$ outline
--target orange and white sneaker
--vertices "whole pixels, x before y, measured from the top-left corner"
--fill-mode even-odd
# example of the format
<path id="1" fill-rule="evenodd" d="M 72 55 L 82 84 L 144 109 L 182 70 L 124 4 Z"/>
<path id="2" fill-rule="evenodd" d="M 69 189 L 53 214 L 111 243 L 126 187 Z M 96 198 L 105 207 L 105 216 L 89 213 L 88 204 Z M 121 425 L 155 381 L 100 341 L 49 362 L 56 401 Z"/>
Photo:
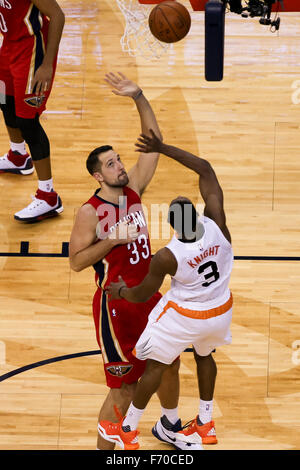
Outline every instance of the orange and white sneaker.
<path id="1" fill-rule="evenodd" d="M 202 443 L 205 445 L 206 444 L 217 444 L 215 425 L 214 421 L 211 421 L 207 423 L 203 424 L 198 424 L 197 420 L 198 416 L 195 419 L 186 424 L 180 432 L 184 434 L 186 436 L 191 436 L 195 434 L 195 433 L 199 435 L 202 439 Z"/>
<path id="2" fill-rule="evenodd" d="M 135 450 L 139 449 L 138 437 L 139 431 L 137 430 L 127 430 L 121 426 L 122 424 L 125 418 L 126 417 L 122 417 L 119 411 L 115 405 L 114 408 L 115 412 L 119 421 L 118 423 L 114 423 L 109 421 L 103 420 L 98 423 L 98 431 L 102 438 L 108 441 L 119 445 L 122 449 L 127 450 Z"/>

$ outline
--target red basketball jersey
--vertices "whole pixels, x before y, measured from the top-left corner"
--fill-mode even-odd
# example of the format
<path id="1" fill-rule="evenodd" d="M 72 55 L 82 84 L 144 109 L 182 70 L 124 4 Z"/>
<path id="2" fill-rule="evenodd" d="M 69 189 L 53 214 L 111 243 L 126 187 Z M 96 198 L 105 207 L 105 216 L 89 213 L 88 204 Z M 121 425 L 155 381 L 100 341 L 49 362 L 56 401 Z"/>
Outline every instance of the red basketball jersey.
<path id="1" fill-rule="evenodd" d="M 14 41 L 19 40 L 25 37 L 36 35 L 43 29 L 48 28 L 49 21 L 47 17 L 41 13 L 35 5 L 29 0 L 0 0 L 0 31 L 6 39 Z"/>
<path id="2" fill-rule="evenodd" d="M 129 221 L 137 227 L 139 236 L 137 240 L 129 244 L 115 246 L 103 259 L 94 265 L 97 285 L 103 289 L 112 282 L 117 282 L 120 274 L 128 286 L 131 287 L 140 283 L 148 273 L 149 265 L 151 261 L 151 247 L 145 218 L 141 203 L 140 197 L 131 188 L 123 187 L 123 197 L 120 198 L 118 205 L 109 202 L 104 200 L 100 197 L 101 191 L 100 189 L 86 202 L 90 204 L 96 209 L 99 220 L 97 232 L 100 239 L 106 238 L 107 234 L 111 233 L 118 224 L 123 221 Z"/>

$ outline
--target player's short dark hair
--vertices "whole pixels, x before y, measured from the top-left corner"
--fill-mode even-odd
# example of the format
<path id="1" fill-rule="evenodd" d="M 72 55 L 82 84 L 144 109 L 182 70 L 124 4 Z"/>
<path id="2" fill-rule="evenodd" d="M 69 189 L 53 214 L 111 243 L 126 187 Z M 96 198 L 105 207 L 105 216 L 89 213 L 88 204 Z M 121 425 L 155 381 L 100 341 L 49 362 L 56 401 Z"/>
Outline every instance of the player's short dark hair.
<path id="1" fill-rule="evenodd" d="M 97 169 L 101 168 L 101 163 L 99 162 L 99 158 L 98 158 L 100 154 L 110 150 L 113 150 L 113 147 L 109 145 L 105 145 L 98 147 L 91 152 L 88 157 L 86 162 L 86 166 L 88 171 L 92 176 L 97 170 Z"/>
<path id="2" fill-rule="evenodd" d="M 187 239 L 191 239 L 195 238 L 195 234 L 197 227 L 198 214 L 195 207 L 192 202 L 189 202 L 185 200 L 176 200 L 170 204 L 168 214 L 168 221 L 174 230 L 179 234 L 180 238 L 182 237 Z"/>

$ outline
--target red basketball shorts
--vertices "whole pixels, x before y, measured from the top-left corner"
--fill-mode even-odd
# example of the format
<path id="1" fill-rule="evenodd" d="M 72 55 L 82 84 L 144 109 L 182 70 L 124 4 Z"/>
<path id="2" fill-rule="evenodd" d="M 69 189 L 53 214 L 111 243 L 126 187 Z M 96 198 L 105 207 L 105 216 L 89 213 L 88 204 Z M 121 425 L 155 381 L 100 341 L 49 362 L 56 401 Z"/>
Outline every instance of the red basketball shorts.
<path id="1" fill-rule="evenodd" d="M 148 302 L 136 304 L 130 303 L 125 300 L 116 300 L 108 301 L 107 295 L 99 288 L 94 295 L 93 304 L 93 312 L 97 341 L 101 350 L 107 385 L 111 388 L 120 388 L 122 383 L 131 384 L 137 382 L 145 370 L 146 362 L 138 359 L 132 354 L 135 345 L 147 324 L 148 320 L 148 316 L 161 297 L 161 294 L 157 293 Z"/>
<path id="2" fill-rule="evenodd" d="M 15 109 L 17 117 L 28 119 L 33 119 L 37 114 L 41 115 L 46 108 L 46 104 L 52 88 L 56 66 L 56 59 L 53 65 L 53 72 L 52 81 L 48 91 L 43 92 L 41 96 L 36 96 L 32 91 L 32 84 L 35 73 L 42 63 L 45 55 L 46 39 L 46 34 L 41 32 L 36 35 L 23 38 L 19 41 L 12 41 L 4 40 L 0 52 L 0 72 L 1 90 L 4 94 L 15 97 Z"/>

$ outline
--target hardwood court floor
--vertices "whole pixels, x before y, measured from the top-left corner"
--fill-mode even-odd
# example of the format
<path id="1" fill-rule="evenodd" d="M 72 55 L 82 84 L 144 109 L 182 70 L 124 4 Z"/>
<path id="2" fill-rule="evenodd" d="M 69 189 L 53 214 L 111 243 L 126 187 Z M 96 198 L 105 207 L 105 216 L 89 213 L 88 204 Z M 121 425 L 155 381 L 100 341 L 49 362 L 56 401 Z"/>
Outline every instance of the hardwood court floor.
<path id="1" fill-rule="evenodd" d="M 228 15 L 226 21 L 225 75 L 221 83 L 209 83 L 204 80 L 203 13 L 192 12 L 192 28 L 187 38 L 174 46 L 159 60 L 149 61 L 124 55 L 119 43 L 124 27 L 123 18 L 115 2 L 108 0 L 60 0 L 67 16 L 54 89 L 42 122 L 50 137 L 55 187 L 63 199 L 65 210 L 59 218 L 36 225 L 21 225 L 14 221 L 13 214 L 29 203 L 36 189 L 36 174 L 26 177 L 0 174 L 1 207 L 0 212 L 1 257 L 0 310 L 1 319 L 0 376 L 24 366 L 56 357 L 97 350 L 91 311 L 91 300 L 94 290 L 92 268 L 80 273 L 71 272 L 67 257 L 12 257 L 7 254 L 20 252 L 20 241 L 29 241 L 29 253 L 60 254 L 63 242 L 68 242 L 76 211 L 93 193 L 96 185 L 85 169 L 85 159 L 90 150 L 101 144 L 111 143 L 120 153 L 129 169 L 136 158 L 133 145 L 139 133 L 139 120 L 133 103 L 128 99 L 114 96 L 103 81 L 105 72 L 119 70 L 138 82 L 153 105 L 166 141 L 209 159 L 215 169 L 224 190 L 227 215 L 236 258 L 231 283 L 235 303 L 232 329 L 233 344 L 216 350 L 218 371 L 214 414 L 219 442 L 213 449 L 300 449 L 299 343 L 300 339 L 300 262 L 287 259 L 300 254 L 300 173 L 299 169 L 300 109 L 298 89 L 300 85 L 299 13 L 283 15 L 279 34 L 273 34 L 255 20 Z M 44 365 L 10 377 L 0 382 L 0 449 L 95 449 L 98 411 L 107 391 L 102 370 L 101 356 L 96 353 Z M 167 203 L 178 194 L 187 195 L 199 203 L 197 178 L 189 171 L 162 156 L 156 173 L 143 198 L 148 214 L 154 252 L 167 242 L 157 230 L 151 204 Z M 182 353 L 180 415 L 185 423 L 197 414 L 198 398 L 194 361 L 190 352 Z M 151 428 L 160 411 L 157 398 L 153 397 L 141 422 L 141 449 L 164 449 L 168 447 L 152 438 Z M 7 149 L 7 137 L 2 123 L 0 141 L 3 154 Z M 169 285 L 168 279 L 161 290 L 166 291 Z"/>

